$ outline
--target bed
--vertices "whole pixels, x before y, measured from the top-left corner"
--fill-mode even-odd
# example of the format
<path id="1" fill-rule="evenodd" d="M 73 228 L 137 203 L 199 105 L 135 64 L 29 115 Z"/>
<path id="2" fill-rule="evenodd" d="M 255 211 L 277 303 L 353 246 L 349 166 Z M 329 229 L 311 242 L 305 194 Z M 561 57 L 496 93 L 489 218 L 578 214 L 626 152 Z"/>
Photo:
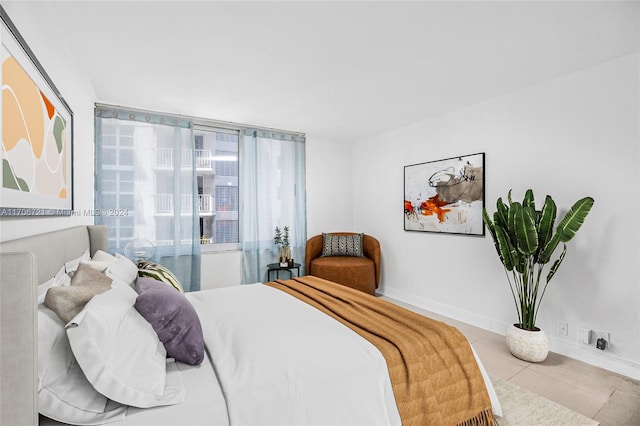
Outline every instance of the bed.
<path id="1" fill-rule="evenodd" d="M 357 291 L 312 277 L 187 293 L 184 297 L 201 330 L 204 355 L 190 349 L 176 354 L 165 339 L 159 344 L 153 360 L 147 362 L 132 342 L 146 342 L 150 334 L 128 336 L 125 344 L 120 340 L 108 340 L 109 328 L 100 329 L 101 350 L 123 359 L 114 369 L 114 376 L 128 369 L 139 370 L 158 365 L 157 357 L 163 357 L 162 373 L 145 374 L 135 385 L 156 391 L 138 395 L 135 389 L 117 390 L 127 402 L 134 399 L 136 407 L 108 399 L 95 411 L 103 414 L 70 422 L 63 410 L 45 411 L 48 417 L 37 414 L 56 396 L 43 403 L 42 353 L 49 343 L 43 337 L 43 299 L 42 285 L 60 275 L 61 265 L 77 262 L 89 264 L 107 249 L 107 229 L 103 226 L 79 226 L 0 244 L 0 314 L 2 318 L 0 325 L 0 424 L 91 424 L 154 425 L 302 425 L 447 424 L 451 418 L 465 418 L 468 424 L 492 424 L 501 413 L 499 401 L 478 357 L 466 340 L 449 353 L 437 348 L 430 357 L 440 368 L 426 376 L 424 367 L 407 369 L 403 358 L 421 360 L 422 347 L 411 346 L 406 352 L 398 352 L 396 347 L 420 338 L 404 332 L 423 318 L 390 304 L 379 307 L 377 298 L 366 294 L 363 302 Z M 144 292 L 135 297 L 128 286 L 121 286 L 96 295 L 67 325 L 66 332 L 73 349 L 92 346 L 86 335 L 94 323 L 102 326 L 100 303 L 110 308 L 123 300 L 144 300 Z M 81 397 L 100 389 L 88 404 L 94 406 L 101 392 L 118 399 L 111 382 L 105 385 L 104 370 L 93 365 L 93 352 L 77 350 L 75 359 L 83 373 L 76 376 L 91 383 Z M 421 400 L 438 399 L 441 393 L 447 397 L 435 404 L 448 405 L 448 417 L 429 418 Z M 482 407 L 482 417 L 460 413 L 463 406 L 475 411 Z M 373 331 L 360 331 L 358 323 L 372 322 Z M 407 315 L 404 326 L 386 322 Z M 414 383 L 427 380 L 430 392 L 424 397 L 424 386 Z M 120 318 L 139 322 L 128 310 Z M 64 392 L 77 395 L 86 383 Z M 180 293 L 167 285 L 160 289 L 173 295 Z M 75 381 L 65 378 L 56 382 L 67 387 Z M 459 394 L 460 388 L 476 389 L 471 394 Z M 138 325 L 114 328 L 136 330 Z M 449 370 L 457 370 L 456 384 Z M 386 329 L 393 330 L 389 337 L 382 336 Z M 459 369 L 470 378 L 460 379 Z M 445 332 L 436 324 L 436 334 Z M 192 348 L 181 341 L 182 348 Z M 142 307 L 135 306 L 145 316 Z"/>

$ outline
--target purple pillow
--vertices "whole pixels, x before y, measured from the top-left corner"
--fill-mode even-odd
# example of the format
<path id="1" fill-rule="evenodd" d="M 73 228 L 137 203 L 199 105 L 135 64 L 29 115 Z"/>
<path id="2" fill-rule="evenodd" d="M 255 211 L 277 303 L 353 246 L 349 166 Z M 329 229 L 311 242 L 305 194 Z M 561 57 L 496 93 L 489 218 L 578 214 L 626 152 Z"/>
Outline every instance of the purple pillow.
<path id="1" fill-rule="evenodd" d="M 134 305 L 136 309 L 151 325 L 166 349 L 168 356 L 172 357 L 179 361 L 192 365 L 199 365 L 204 359 L 204 341 L 202 329 L 197 313 L 186 297 L 181 293 L 161 282 L 148 277 L 138 277 L 136 281 L 136 291 L 139 295 Z"/>

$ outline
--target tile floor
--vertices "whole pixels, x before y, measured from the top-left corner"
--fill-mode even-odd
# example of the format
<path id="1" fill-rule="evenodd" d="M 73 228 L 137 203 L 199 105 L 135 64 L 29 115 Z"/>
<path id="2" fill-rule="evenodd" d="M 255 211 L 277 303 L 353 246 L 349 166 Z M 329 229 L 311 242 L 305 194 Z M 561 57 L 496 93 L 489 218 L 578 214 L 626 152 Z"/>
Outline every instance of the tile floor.
<path id="1" fill-rule="evenodd" d="M 543 363 L 531 363 L 517 359 L 511 355 L 506 347 L 504 336 L 422 310 L 398 301 L 381 296 L 395 303 L 457 327 L 469 339 L 490 375 L 495 375 L 600 422 L 601 426 L 640 426 L 640 382 L 600 368 L 552 352 Z"/>

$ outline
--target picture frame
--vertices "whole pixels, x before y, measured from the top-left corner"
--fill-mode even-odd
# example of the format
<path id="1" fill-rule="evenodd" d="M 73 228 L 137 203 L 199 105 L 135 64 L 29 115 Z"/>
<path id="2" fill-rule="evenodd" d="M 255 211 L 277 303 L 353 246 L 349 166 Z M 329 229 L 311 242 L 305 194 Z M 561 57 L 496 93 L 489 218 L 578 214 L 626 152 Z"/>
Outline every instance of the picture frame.
<path id="1" fill-rule="evenodd" d="M 0 175 L 0 216 L 67 216 L 72 214 L 73 208 L 73 112 L 2 7 L 0 5 L 0 55 L 2 66 L 0 70 L 0 80 L 2 84 L 2 103 L 0 107 L 0 132 L 2 143 L 0 151 L 2 171 Z"/>
<path id="2" fill-rule="evenodd" d="M 404 166 L 404 231 L 412 231 L 485 236 L 485 228 L 482 213 L 485 203 L 484 176 L 485 153 L 477 153 Z"/>

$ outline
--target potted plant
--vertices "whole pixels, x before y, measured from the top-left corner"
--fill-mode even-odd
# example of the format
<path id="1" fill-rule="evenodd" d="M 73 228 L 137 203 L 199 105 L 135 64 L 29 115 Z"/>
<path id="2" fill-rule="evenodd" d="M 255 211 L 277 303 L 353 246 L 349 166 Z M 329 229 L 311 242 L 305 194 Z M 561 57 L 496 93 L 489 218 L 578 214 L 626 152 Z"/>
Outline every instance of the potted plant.
<path id="1" fill-rule="evenodd" d="M 289 245 L 289 229 L 288 225 L 283 227 L 284 233 L 277 226 L 275 229 L 274 244 L 280 247 L 280 254 L 279 261 L 281 267 L 287 267 L 291 258 L 291 251 Z"/>
<path id="2" fill-rule="evenodd" d="M 487 212 L 483 208 L 483 219 L 493 239 L 496 250 L 504 268 L 517 310 L 518 322 L 507 330 L 507 345 L 514 356 L 532 362 L 539 362 L 545 360 L 548 353 L 548 343 L 545 335 L 536 325 L 537 314 L 543 297 L 550 281 L 557 271 L 565 256 L 567 249 L 566 243 L 572 239 L 580 228 L 595 202 L 591 197 L 582 198 L 574 204 L 554 228 L 557 211 L 556 205 L 551 196 L 547 195 L 542 210 L 536 210 L 533 190 L 527 189 L 522 202 L 513 202 L 509 191 L 507 205 L 500 197 L 497 201 L 496 210 L 491 221 Z M 545 269 L 560 242 L 563 247 L 562 251 L 552 264 L 545 277 L 544 273 Z"/>

